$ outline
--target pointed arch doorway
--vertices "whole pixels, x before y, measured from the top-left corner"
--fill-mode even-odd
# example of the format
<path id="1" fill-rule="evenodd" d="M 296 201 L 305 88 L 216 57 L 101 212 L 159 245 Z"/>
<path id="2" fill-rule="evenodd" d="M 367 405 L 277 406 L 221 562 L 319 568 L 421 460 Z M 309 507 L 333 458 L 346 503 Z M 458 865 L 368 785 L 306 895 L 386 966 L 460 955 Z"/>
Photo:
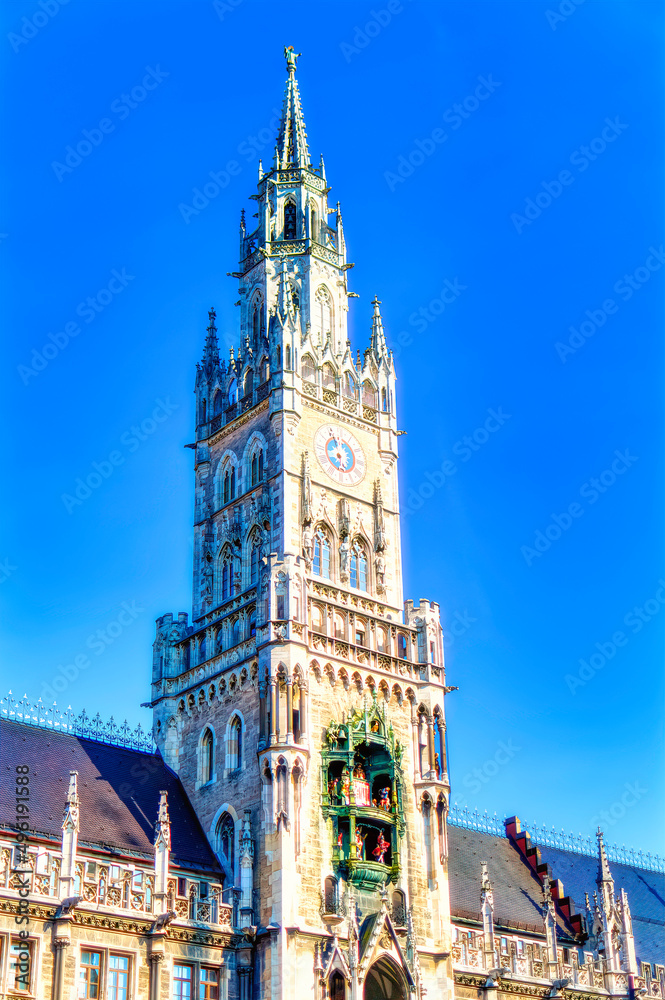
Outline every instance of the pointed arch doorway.
<path id="1" fill-rule="evenodd" d="M 363 996 L 364 1000 L 407 1000 L 407 985 L 401 970 L 395 962 L 387 956 L 383 956 L 371 966 L 367 974 Z"/>

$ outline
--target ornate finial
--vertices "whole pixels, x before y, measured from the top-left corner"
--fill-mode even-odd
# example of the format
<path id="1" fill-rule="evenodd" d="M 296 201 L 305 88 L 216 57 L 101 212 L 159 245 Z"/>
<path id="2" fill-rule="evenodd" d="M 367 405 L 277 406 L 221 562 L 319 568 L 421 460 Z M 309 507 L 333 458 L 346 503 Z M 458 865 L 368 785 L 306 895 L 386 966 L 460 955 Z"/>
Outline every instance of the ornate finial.
<path id="1" fill-rule="evenodd" d="M 284 55 L 286 59 L 287 69 L 290 75 L 295 74 L 297 66 L 297 58 L 303 54 L 301 53 L 296 53 L 293 46 L 286 46 L 284 49 Z"/>
<path id="2" fill-rule="evenodd" d="M 70 779 L 63 816 L 62 829 L 79 830 L 79 812 L 80 802 L 78 794 L 78 786 L 77 782 L 78 776 L 78 771 L 70 771 Z"/>
<path id="3" fill-rule="evenodd" d="M 170 822 L 168 810 L 167 792 L 163 790 L 160 793 L 158 809 L 158 816 L 156 826 L 155 846 L 162 849 L 170 850 L 171 844 Z"/>

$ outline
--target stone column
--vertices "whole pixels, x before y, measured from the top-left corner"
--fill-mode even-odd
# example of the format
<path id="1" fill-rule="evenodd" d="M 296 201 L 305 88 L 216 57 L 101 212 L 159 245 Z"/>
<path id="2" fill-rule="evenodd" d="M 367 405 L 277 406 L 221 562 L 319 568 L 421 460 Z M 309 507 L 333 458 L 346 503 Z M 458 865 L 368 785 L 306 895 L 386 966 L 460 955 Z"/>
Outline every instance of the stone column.
<path id="1" fill-rule="evenodd" d="M 307 719 L 307 691 L 304 686 L 304 682 L 301 682 L 299 690 L 300 731 L 300 743 L 304 744 L 307 739 L 308 720 Z"/>
<path id="2" fill-rule="evenodd" d="M 61 937 L 56 937 L 53 942 L 55 950 L 53 974 L 53 1000 L 64 1000 L 64 978 L 66 958 L 66 950 L 70 943 L 69 938 Z M 59 928 L 57 928 L 56 933 L 58 932 Z"/>
<path id="3" fill-rule="evenodd" d="M 149 956 L 149 1000 L 159 1000 L 160 996 L 161 978 L 161 968 L 164 957 L 163 951 L 152 951 Z"/>
<path id="4" fill-rule="evenodd" d="M 277 696 L 277 682 L 275 677 L 269 677 L 270 693 L 270 734 L 269 741 L 271 745 L 277 743 L 277 728 L 278 724 L 277 715 L 277 707 L 278 703 Z"/>
<path id="5" fill-rule="evenodd" d="M 428 757 L 428 767 L 430 777 L 436 777 L 435 756 L 434 724 L 431 716 L 427 718 L 427 735 Z"/>
<path id="6" fill-rule="evenodd" d="M 259 685 L 259 746 L 265 746 L 267 742 L 267 729 L 266 694 L 266 683 L 262 681 Z"/>
<path id="7" fill-rule="evenodd" d="M 286 678 L 286 743 L 293 743 L 293 684 L 292 679 L 290 676 Z"/>
<path id="8" fill-rule="evenodd" d="M 420 747 L 419 724 L 419 719 L 412 705 L 412 713 L 411 718 L 412 728 L 414 763 L 414 780 L 418 782 L 421 778 L 420 769 Z"/>

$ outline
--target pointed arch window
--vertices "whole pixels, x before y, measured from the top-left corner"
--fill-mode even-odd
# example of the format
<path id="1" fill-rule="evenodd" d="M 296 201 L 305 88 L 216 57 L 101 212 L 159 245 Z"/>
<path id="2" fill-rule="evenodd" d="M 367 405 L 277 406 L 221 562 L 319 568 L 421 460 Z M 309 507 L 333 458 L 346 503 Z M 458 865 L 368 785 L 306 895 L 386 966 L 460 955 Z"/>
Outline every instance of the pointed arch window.
<path id="1" fill-rule="evenodd" d="M 244 379 L 244 396 L 251 395 L 253 391 L 253 371 L 250 369 L 248 369 L 245 374 Z"/>
<path id="2" fill-rule="evenodd" d="M 326 287 L 322 285 L 317 290 L 315 294 L 316 309 L 315 314 L 318 320 L 320 332 L 325 335 L 333 330 L 333 308 L 332 299 L 329 291 Z"/>
<path id="3" fill-rule="evenodd" d="M 213 414 L 216 415 L 220 414 L 222 412 L 223 402 L 223 395 L 220 389 L 215 392 L 213 400 Z"/>
<path id="4" fill-rule="evenodd" d="M 228 466 L 223 474 L 223 485 L 222 494 L 223 504 L 226 504 L 235 498 L 235 466 Z"/>
<path id="5" fill-rule="evenodd" d="M 322 383 L 324 387 L 329 387 L 334 389 L 336 382 L 334 369 L 328 362 L 323 366 L 322 377 Z"/>
<path id="6" fill-rule="evenodd" d="M 241 640 L 241 622 L 240 618 L 236 618 L 233 624 L 232 633 L 232 645 L 235 646 L 239 644 Z"/>
<path id="7" fill-rule="evenodd" d="M 381 407 L 383 412 L 388 412 L 387 400 L 387 396 L 386 389 L 382 387 L 381 394 Z"/>
<path id="8" fill-rule="evenodd" d="M 233 406 L 237 401 L 238 388 L 237 381 L 234 377 L 231 381 L 229 385 L 228 396 L 228 402 L 229 406 Z"/>
<path id="9" fill-rule="evenodd" d="M 250 585 L 255 585 L 258 581 L 258 571 L 259 553 L 258 546 L 255 542 L 252 546 L 250 560 Z"/>
<path id="10" fill-rule="evenodd" d="M 286 345 L 284 351 L 284 366 L 285 370 L 291 370 L 291 349 L 290 345 Z"/>
<path id="11" fill-rule="evenodd" d="M 214 772 L 214 738 L 210 729 L 206 729 L 203 735 L 201 743 L 201 753 L 200 757 L 201 763 L 201 783 L 206 784 L 212 781 Z"/>
<path id="12" fill-rule="evenodd" d="M 228 560 L 225 559 L 223 564 L 222 573 L 222 601 L 228 600 L 230 596 L 230 568 Z"/>
<path id="13" fill-rule="evenodd" d="M 236 714 L 230 722 L 228 732 L 228 767 L 231 771 L 243 767 L 243 731 L 241 719 Z"/>
<path id="14" fill-rule="evenodd" d="M 350 583 L 351 587 L 367 592 L 367 558 L 365 548 L 360 542 L 356 541 L 352 546 L 352 550 L 350 564 Z"/>
<path id="15" fill-rule="evenodd" d="M 296 204 L 292 201 L 287 201 L 284 208 L 284 240 L 296 239 L 297 235 L 296 224 Z"/>
<path id="16" fill-rule="evenodd" d="M 364 381 L 362 387 L 362 400 L 363 404 L 372 408 L 376 408 L 376 392 L 370 381 Z"/>
<path id="17" fill-rule="evenodd" d="M 312 568 L 314 574 L 326 579 L 330 579 L 330 557 L 331 549 L 329 540 L 327 535 L 321 528 L 315 533 Z"/>
<path id="18" fill-rule="evenodd" d="M 302 378 L 309 381 L 314 381 L 316 376 L 316 371 L 313 359 L 307 354 L 302 360 Z"/>
<path id="19" fill-rule="evenodd" d="M 235 827 L 233 819 L 228 813 L 224 813 L 220 819 L 217 828 L 217 850 L 225 875 L 225 885 L 228 887 L 234 885 L 235 855 Z"/>
<path id="20" fill-rule="evenodd" d="M 310 232 L 311 239 L 318 242 L 319 240 L 319 234 L 317 228 L 317 216 L 316 209 L 312 207 L 310 218 L 311 221 Z"/>
<path id="21" fill-rule="evenodd" d="M 263 450 L 261 449 L 255 451 L 251 459 L 250 466 L 250 481 L 252 487 L 257 485 L 263 480 L 264 470 L 264 457 Z"/>
<path id="22" fill-rule="evenodd" d="M 334 971 L 329 982 L 329 992 L 330 1000 L 345 1000 L 346 996 L 346 987 L 344 978 L 339 971 Z"/>
<path id="23" fill-rule="evenodd" d="M 344 395 L 350 398 L 356 398 L 356 383 L 351 373 L 347 371 L 344 373 L 343 388 Z"/>

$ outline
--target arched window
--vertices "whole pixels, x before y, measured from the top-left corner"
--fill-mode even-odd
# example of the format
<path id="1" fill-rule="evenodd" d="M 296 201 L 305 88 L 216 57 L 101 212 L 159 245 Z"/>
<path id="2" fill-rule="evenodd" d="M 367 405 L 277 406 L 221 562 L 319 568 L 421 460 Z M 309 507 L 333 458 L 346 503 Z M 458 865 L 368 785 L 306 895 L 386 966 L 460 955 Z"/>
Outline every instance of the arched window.
<path id="1" fill-rule="evenodd" d="M 322 377 L 322 383 L 324 387 L 329 387 L 334 389 L 336 382 L 334 369 L 331 364 L 327 363 L 323 366 Z"/>
<path id="2" fill-rule="evenodd" d="M 230 596 L 230 568 L 228 560 L 225 558 L 222 569 L 222 601 L 228 600 Z"/>
<path id="3" fill-rule="evenodd" d="M 322 608 L 318 605 L 312 605 L 312 628 L 318 632 L 324 632 L 323 615 Z"/>
<path id="4" fill-rule="evenodd" d="M 316 371 L 313 359 L 307 354 L 302 361 L 302 378 L 309 381 L 314 381 L 316 376 Z"/>
<path id="5" fill-rule="evenodd" d="M 270 375 L 270 371 L 268 358 L 264 357 L 261 362 L 260 371 L 260 380 L 262 384 L 268 379 Z"/>
<path id="6" fill-rule="evenodd" d="M 315 313 L 315 318 L 318 320 L 320 332 L 325 335 L 333 330 L 333 308 L 332 299 L 330 293 L 326 287 L 322 285 L 317 290 L 315 294 L 315 300 L 316 304 Z"/>
<path id="7" fill-rule="evenodd" d="M 376 636 L 377 648 L 378 652 L 384 653 L 387 652 L 387 639 L 386 630 L 381 627 L 377 627 L 376 632 Z"/>
<path id="8" fill-rule="evenodd" d="M 367 559 L 364 547 L 360 542 L 356 541 L 352 547 L 349 578 L 351 587 L 364 591 L 367 591 Z"/>
<path id="9" fill-rule="evenodd" d="M 296 206 L 293 201 L 289 201 L 285 204 L 284 211 L 284 239 L 293 239 L 297 238 L 296 221 Z"/>
<path id="10" fill-rule="evenodd" d="M 234 885 L 235 858 L 235 825 L 233 819 L 228 813 L 224 813 L 218 823 L 216 832 L 217 850 L 225 875 L 225 883 L 226 887 Z"/>
<path id="11" fill-rule="evenodd" d="M 232 719 L 229 725 L 228 736 L 228 760 L 227 765 L 230 770 L 235 770 L 243 767 L 243 738 L 242 721 L 236 714 Z"/>
<path id="12" fill-rule="evenodd" d="M 259 552 L 257 544 L 252 545 L 250 560 L 250 585 L 255 585 L 258 581 L 258 564 Z"/>
<path id="13" fill-rule="evenodd" d="M 241 640 L 241 622 L 240 618 L 236 618 L 233 623 L 232 634 L 232 645 L 234 646 L 239 644 Z"/>
<path id="14" fill-rule="evenodd" d="M 291 370 L 291 349 L 290 345 L 286 345 L 284 353 L 284 366 L 285 370 Z"/>
<path id="15" fill-rule="evenodd" d="M 348 371 L 344 373 L 343 384 L 343 389 L 344 395 L 350 398 L 356 398 L 356 383 L 351 373 Z"/>
<path id="16" fill-rule="evenodd" d="M 212 781 L 214 772 L 214 738 L 210 729 L 206 729 L 201 740 L 200 757 L 200 778 L 202 785 Z"/>
<path id="17" fill-rule="evenodd" d="M 407 659 L 407 641 L 406 637 L 403 633 L 399 633 L 397 637 L 397 645 L 398 657 L 401 659 Z"/>
<path id="18" fill-rule="evenodd" d="M 364 405 L 374 408 L 376 408 L 376 393 L 374 388 L 369 381 L 364 381 L 362 387 L 362 401 Z"/>
<path id="19" fill-rule="evenodd" d="M 382 403 L 381 407 L 383 412 L 388 412 L 387 401 L 387 395 L 386 390 L 384 387 L 381 391 L 381 399 Z"/>
<path id="20" fill-rule="evenodd" d="M 311 223 L 310 226 L 310 231 L 311 239 L 318 242 L 319 240 L 319 235 L 317 229 L 317 215 L 316 210 L 312 207 L 310 218 Z"/>
<path id="21" fill-rule="evenodd" d="M 336 877 L 330 876 L 325 879 L 324 886 L 324 906 L 326 914 L 334 914 L 338 912 L 338 883 Z"/>
<path id="22" fill-rule="evenodd" d="M 261 328 L 261 314 L 262 304 L 258 299 L 255 303 L 252 315 L 252 335 L 255 342 L 258 339 Z"/>
<path id="23" fill-rule="evenodd" d="M 206 401 L 204 398 L 201 402 L 201 419 L 200 421 L 203 425 L 206 421 Z"/>
<path id="24" fill-rule="evenodd" d="M 394 925 L 398 927 L 402 927 L 406 926 L 406 907 L 404 894 L 400 889 L 395 889 L 392 894 L 392 920 Z"/>
<path id="25" fill-rule="evenodd" d="M 244 378 L 244 396 L 251 395 L 253 391 L 253 373 L 252 369 L 247 369 Z"/>
<path id="26" fill-rule="evenodd" d="M 214 415 L 218 415 L 222 412 L 223 404 L 223 395 L 221 390 L 217 390 L 214 396 L 213 403 L 213 411 Z"/>
<path id="27" fill-rule="evenodd" d="M 335 637 L 343 639 L 346 637 L 346 623 L 344 617 L 340 614 L 335 614 L 334 621 L 334 627 Z"/>
<path id="28" fill-rule="evenodd" d="M 233 378 L 230 383 L 228 393 L 228 402 L 229 406 L 233 406 L 237 401 L 238 388 L 237 383 L 237 379 Z"/>
<path id="29" fill-rule="evenodd" d="M 264 471 L 264 460 L 263 449 L 258 449 L 252 456 L 250 463 L 250 481 L 252 488 L 261 482 L 262 483 Z"/>
<path id="30" fill-rule="evenodd" d="M 312 565 L 312 570 L 315 575 L 322 577 L 326 579 L 330 579 L 330 554 L 331 550 L 329 540 L 325 532 L 320 528 L 316 533 L 314 540 L 314 545 Z"/>
<path id="31" fill-rule="evenodd" d="M 231 465 L 228 465 L 223 474 L 222 485 L 222 501 L 224 505 L 228 503 L 235 498 L 235 467 Z"/>
<path id="32" fill-rule="evenodd" d="M 339 971 L 335 971 L 331 976 L 329 982 L 329 994 L 330 1000 L 345 1000 L 346 996 L 346 988 L 344 976 Z"/>

